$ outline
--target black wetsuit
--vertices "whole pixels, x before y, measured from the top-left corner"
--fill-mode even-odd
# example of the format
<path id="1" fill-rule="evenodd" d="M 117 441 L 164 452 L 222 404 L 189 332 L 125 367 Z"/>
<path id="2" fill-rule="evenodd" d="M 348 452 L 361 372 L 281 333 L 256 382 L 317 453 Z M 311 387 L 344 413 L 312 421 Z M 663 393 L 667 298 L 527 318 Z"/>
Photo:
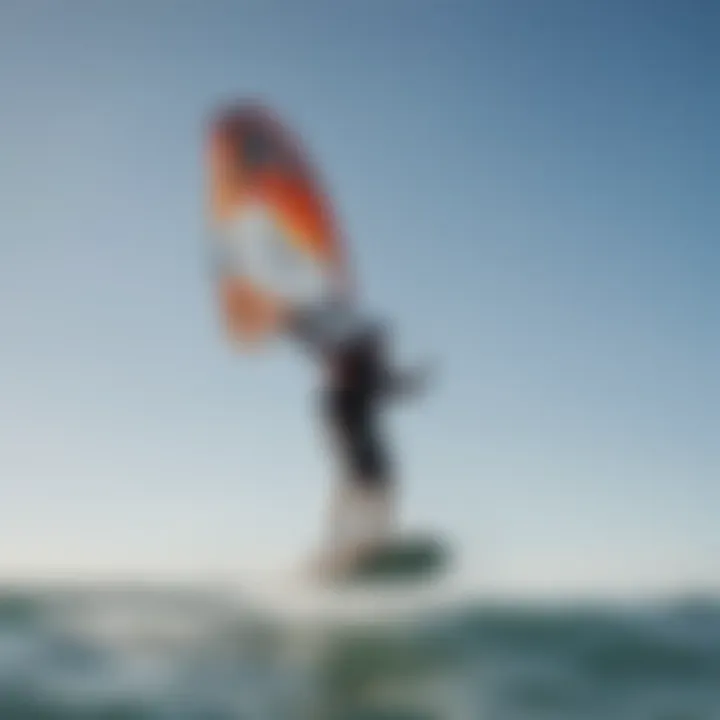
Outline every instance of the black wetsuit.
<path id="1" fill-rule="evenodd" d="M 366 337 L 350 343 L 338 351 L 332 359 L 337 365 L 337 372 L 331 385 L 325 388 L 323 395 L 323 407 L 326 418 L 335 434 L 352 480 L 373 487 L 384 486 L 390 483 L 392 474 L 385 438 L 380 425 L 380 417 L 386 396 L 386 384 L 377 347 L 372 338 Z"/>
<path id="2" fill-rule="evenodd" d="M 331 371 L 331 380 L 321 393 L 322 413 L 337 442 L 348 479 L 375 487 L 388 484 L 391 477 L 390 461 L 380 421 L 383 404 L 388 394 L 390 382 L 382 351 L 382 340 L 376 327 L 369 325 L 348 336 L 341 342 L 324 342 L 323 316 L 299 315 L 291 323 L 291 334 Z"/>

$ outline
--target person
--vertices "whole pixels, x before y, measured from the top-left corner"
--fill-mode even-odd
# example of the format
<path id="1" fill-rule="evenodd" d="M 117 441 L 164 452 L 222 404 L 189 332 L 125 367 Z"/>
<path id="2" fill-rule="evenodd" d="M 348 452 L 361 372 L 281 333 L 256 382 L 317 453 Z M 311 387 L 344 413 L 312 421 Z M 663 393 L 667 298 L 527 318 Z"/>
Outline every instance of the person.
<path id="1" fill-rule="evenodd" d="M 282 302 L 245 278 L 242 284 L 248 293 L 242 306 L 243 339 L 246 343 L 256 341 L 269 334 L 284 336 L 303 352 L 318 368 L 320 376 L 319 411 L 337 462 L 337 479 L 334 483 L 326 534 L 320 554 L 312 563 L 311 572 L 322 577 L 346 574 L 362 556 L 391 539 L 398 527 L 396 469 L 383 423 L 386 410 L 392 403 L 416 397 L 427 386 L 429 367 L 399 368 L 390 361 L 390 335 L 381 324 L 360 314 L 354 306 L 342 300 L 328 299 L 310 307 L 294 308 L 287 295 Z M 268 273 L 257 274 L 267 280 Z"/>
<path id="2" fill-rule="evenodd" d="M 326 546 L 315 566 L 316 571 L 335 574 L 349 570 L 359 557 L 392 535 L 397 525 L 395 473 L 381 419 L 389 402 L 416 395 L 424 385 L 427 373 L 420 369 L 411 370 L 394 367 L 389 358 L 389 335 L 383 327 L 360 311 L 343 285 L 309 254 L 299 249 L 288 237 L 270 206 L 260 198 L 248 198 L 241 211 L 225 222 L 215 244 L 215 265 L 231 335 L 248 346 L 273 336 L 283 336 L 301 347 L 322 372 L 321 412 L 339 462 L 339 476 L 331 508 Z M 289 153 L 279 155 L 260 126 L 259 131 L 244 129 L 241 164 L 246 177 L 280 161 L 288 164 Z"/>
<path id="3" fill-rule="evenodd" d="M 291 316 L 288 328 L 291 336 L 310 347 L 324 371 L 324 380 L 321 392 L 321 410 L 339 460 L 339 475 L 330 512 L 326 552 L 319 558 L 316 570 L 320 573 L 337 574 L 347 572 L 362 555 L 390 540 L 397 528 L 397 481 L 394 461 L 389 451 L 389 442 L 382 423 L 385 409 L 391 402 L 416 396 L 423 388 L 427 379 L 427 368 L 400 369 L 391 363 L 389 356 L 389 334 L 379 323 L 356 318 L 341 337 L 313 333 L 311 318 Z M 330 306 L 329 312 L 343 312 Z"/>

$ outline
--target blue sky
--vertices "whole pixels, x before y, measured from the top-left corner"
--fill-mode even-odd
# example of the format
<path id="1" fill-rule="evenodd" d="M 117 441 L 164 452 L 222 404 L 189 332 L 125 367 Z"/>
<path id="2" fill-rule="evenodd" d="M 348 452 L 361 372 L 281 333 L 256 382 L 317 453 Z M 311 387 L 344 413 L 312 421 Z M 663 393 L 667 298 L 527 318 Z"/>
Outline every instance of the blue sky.
<path id="1" fill-rule="evenodd" d="M 522 589 L 720 586 L 720 380 L 720 187 L 719 13 L 709 2 L 366 2 L 24 2 L 13 0 L 0 5 L 0 490 L 0 570 L 4 574 L 233 572 L 291 562 L 316 541 L 331 470 L 313 411 L 315 373 L 289 346 L 246 358 L 233 352 L 220 333 L 205 257 L 202 143 L 207 113 L 226 100 L 253 94 L 273 105 L 303 135 L 331 190 L 349 237 L 367 307 L 393 320 L 401 358 L 437 358 L 441 369 L 436 388 L 426 402 L 394 412 L 391 423 L 405 482 L 407 523 L 442 528 L 457 540 L 472 574 L 488 584 Z"/>

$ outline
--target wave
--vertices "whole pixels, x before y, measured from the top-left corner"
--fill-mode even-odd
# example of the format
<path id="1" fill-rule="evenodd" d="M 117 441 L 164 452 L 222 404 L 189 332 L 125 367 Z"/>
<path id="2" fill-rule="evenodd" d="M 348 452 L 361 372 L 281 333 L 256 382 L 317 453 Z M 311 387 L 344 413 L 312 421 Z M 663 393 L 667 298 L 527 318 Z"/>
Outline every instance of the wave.
<path id="1" fill-rule="evenodd" d="M 633 720 L 720 719 L 720 603 L 699 599 L 652 605 L 494 605 L 478 603 L 420 619 L 381 624 L 319 626 L 276 622 L 249 612 L 243 604 L 218 592 L 170 588 L 97 588 L 63 590 L 15 589 L 0 593 L 0 719 L 65 719 L 106 718 L 183 720 L 268 719 L 273 720 L 415 718 L 526 720 L 533 718 Z"/>

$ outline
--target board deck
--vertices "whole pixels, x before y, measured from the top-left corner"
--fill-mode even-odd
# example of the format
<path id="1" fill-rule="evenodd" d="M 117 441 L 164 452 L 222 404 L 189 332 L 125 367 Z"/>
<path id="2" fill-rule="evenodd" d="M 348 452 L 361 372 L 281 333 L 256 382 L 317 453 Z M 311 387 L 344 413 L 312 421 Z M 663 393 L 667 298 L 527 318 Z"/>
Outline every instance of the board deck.
<path id="1" fill-rule="evenodd" d="M 375 550 L 361 558 L 349 572 L 342 578 L 342 582 L 357 584 L 384 582 L 404 583 L 427 579 L 446 569 L 450 558 L 448 548 L 438 539 L 431 535 L 400 539 Z"/>

